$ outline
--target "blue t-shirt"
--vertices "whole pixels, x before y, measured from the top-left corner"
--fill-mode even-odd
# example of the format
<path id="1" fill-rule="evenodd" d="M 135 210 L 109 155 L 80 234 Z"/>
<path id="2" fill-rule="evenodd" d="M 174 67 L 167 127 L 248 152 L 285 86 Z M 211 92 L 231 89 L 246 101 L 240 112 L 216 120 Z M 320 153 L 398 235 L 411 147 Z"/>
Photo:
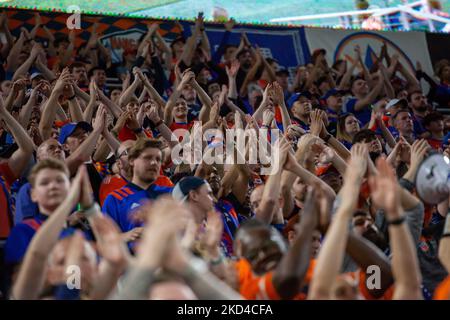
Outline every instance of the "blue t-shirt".
<path id="1" fill-rule="evenodd" d="M 173 188 L 170 187 L 160 186 L 153 184 L 146 190 L 143 189 L 132 183 L 130 183 L 125 186 L 109 194 L 105 200 L 102 210 L 105 214 L 109 215 L 117 224 L 120 228 L 122 232 L 127 232 L 137 227 L 142 226 L 142 223 L 136 221 L 134 218 L 136 212 L 147 200 L 156 200 L 160 195 L 171 193 Z"/>
<path id="2" fill-rule="evenodd" d="M 18 224 L 12 229 L 10 234 L 6 242 L 5 247 L 5 263 L 9 264 L 13 264 L 21 262 L 24 257 L 30 243 L 35 234 L 40 226 L 44 223 L 48 216 L 38 213 L 34 218 L 25 220 L 24 222 Z"/>
<path id="3" fill-rule="evenodd" d="M 355 106 L 358 100 L 357 98 L 352 98 L 348 100 L 346 104 L 346 108 L 347 112 L 352 113 L 354 114 L 357 119 L 361 122 L 361 126 L 363 126 L 370 122 L 371 114 L 371 110 L 370 105 L 365 106 L 362 110 L 358 111 L 355 110 Z"/>
<path id="4" fill-rule="evenodd" d="M 39 213 L 39 209 L 37 204 L 31 200 L 31 187 L 30 183 L 26 183 L 20 188 L 18 193 L 16 197 L 16 207 L 14 223 L 16 224 L 21 223 L 24 219 L 28 218 L 33 217 Z"/>

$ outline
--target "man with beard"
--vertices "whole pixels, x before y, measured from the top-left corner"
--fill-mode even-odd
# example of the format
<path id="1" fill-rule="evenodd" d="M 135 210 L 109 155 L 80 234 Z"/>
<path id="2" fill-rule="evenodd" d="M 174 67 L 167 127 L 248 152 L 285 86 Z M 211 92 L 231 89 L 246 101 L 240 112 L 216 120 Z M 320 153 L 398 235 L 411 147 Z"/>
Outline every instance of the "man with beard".
<path id="1" fill-rule="evenodd" d="M 127 140 L 122 142 L 117 150 L 116 160 L 116 164 L 118 173 L 114 175 L 105 177 L 102 182 L 100 187 L 99 194 L 100 205 L 102 205 L 109 194 L 116 190 L 121 188 L 127 185 L 132 179 L 132 174 L 130 166 L 128 160 L 128 155 L 131 149 L 136 142 L 132 140 Z M 159 186 L 173 187 L 173 184 L 169 178 L 165 176 L 160 175 L 154 183 Z"/>
<path id="2" fill-rule="evenodd" d="M 131 167 L 132 173 L 131 181 L 125 186 L 112 192 L 107 196 L 103 206 L 102 211 L 111 217 L 117 224 L 123 233 L 123 238 L 130 243 L 140 237 L 142 230 L 142 220 L 139 215 L 139 209 L 144 203 L 157 198 L 161 195 L 172 192 L 172 188 L 168 187 L 162 187 L 155 184 L 157 179 L 160 174 L 162 160 L 161 143 L 159 140 L 140 138 L 127 153 L 129 166 Z"/>
<path id="3" fill-rule="evenodd" d="M 423 119 L 428 112 L 429 105 L 427 99 L 424 95 L 421 90 L 417 90 L 410 93 L 408 97 L 409 102 L 409 106 L 413 112 L 412 116 L 414 127 L 414 131 L 416 135 L 421 136 L 426 132 L 426 130 L 423 125 Z"/>
<path id="4" fill-rule="evenodd" d="M 80 89 L 85 92 L 88 91 L 89 87 L 89 83 L 85 64 L 81 62 L 75 62 L 70 65 L 70 71 L 75 81 L 75 82 Z"/>
<path id="5" fill-rule="evenodd" d="M 310 120 L 310 113 L 312 109 L 311 99 L 311 95 L 307 92 L 303 92 L 294 94 L 293 94 L 287 103 L 290 110 L 292 114 L 292 122 L 299 125 L 303 130 L 309 130 Z"/>
<path id="6" fill-rule="evenodd" d="M 363 129 L 358 132 L 354 137 L 352 143 L 354 145 L 358 143 L 362 143 L 367 144 L 370 157 L 371 160 L 374 161 L 381 155 L 383 154 L 383 151 L 381 143 L 378 138 L 376 134 L 372 131 L 367 129 Z"/>
<path id="7" fill-rule="evenodd" d="M 245 50 L 241 50 L 238 54 L 237 57 L 238 61 L 239 59 L 240 67 L 237 73 L 236 80 L 237 91 L 240 92 L 241 88 L 244 83 L 247 74 L 253 65 L 254 62 L 251 51 L 247 49 L 243 49 Z"/>

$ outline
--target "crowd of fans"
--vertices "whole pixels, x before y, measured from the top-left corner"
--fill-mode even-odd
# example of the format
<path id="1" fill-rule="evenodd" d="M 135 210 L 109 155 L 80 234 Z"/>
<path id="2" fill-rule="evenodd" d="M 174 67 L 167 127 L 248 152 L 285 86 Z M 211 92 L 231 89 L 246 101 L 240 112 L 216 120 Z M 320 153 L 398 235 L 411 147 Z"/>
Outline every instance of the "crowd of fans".
<path id="1" fill-rule="evenodd" d="M 339 60 L 329 67 L 324 49 L 315 50 L 308 65 L 298 66 L 293 82 L 279 61 L 263 56 L 260 49 L 243 34 L 240 43 L 228 43 L 235 21 L 225 22 L 223 40 L 216 51 L 211 50 L 201 15 L 197 18 L 191 34 L 168 43 L 159 35 L 157 23 L 151 24 L 135 47 L 124 50 L 122 64 L 112 63 L 111 52 L 102 45 L 94 25 L 89 41 L 76 47 L 74 30 L 67 36 L 53 35 L 35 14 L 35 27 L 14 38 L 9 31 L 7 15 L 0 15 L 0 28 L 6 39 L 1 48 L 0 147 L 0 212 L 1 294 L 4 299 L 432 299 L 450 299 L 450 237 L 449 199 L 433 206 L 417 197 L 415 179 L 420 163 L 434 151 L 450 156 L 450 118 L 435 110 L 450 107 L 450 62 L 445 60 L 436 64 L 436 75 L 426 75 L 418 63 L 415 75 L 383 46 L 374 67 L 369 70 L 363 62 L 361 48 L 355 47 L 353 62 Z M 198 164 L 178 163 L 171 158 L 173 149 L 191 142 L 186 136 L 174 137 L 176 129 L 192 131 L 196 128 L 215 130 L 218 136 L 228 129 L 246 129 L 263 138 L 262 129 L 280 130 L 279 138 L 271 142 L 273 159 L 279 163 L 269 174 L 261 175 L 262 163 L 209 164 L 204 161 Z M 35 36 L 40 27 L 47 33 L 47 41 L 39 42 Z M 216 136 L 202 143 L 205 149 L 218 146 Z M 107 78 L 120 78 L 122 87 L 108 86 Z M 250 149 L 231 151 L 248 160 Z M 427 82 L 427 92 L 421 88 Z"/>

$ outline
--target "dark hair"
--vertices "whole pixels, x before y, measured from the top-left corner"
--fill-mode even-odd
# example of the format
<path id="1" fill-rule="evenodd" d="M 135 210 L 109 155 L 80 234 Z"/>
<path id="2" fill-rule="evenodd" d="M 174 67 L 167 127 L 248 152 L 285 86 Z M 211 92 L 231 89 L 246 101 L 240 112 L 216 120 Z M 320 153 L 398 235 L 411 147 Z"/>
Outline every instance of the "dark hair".
<path id="1" fill-rule="evenodd" d="M 131 147 L 128 153 L 128 157 L 129 161 L 138 158 L 145 150 L 149 148 L 153 148 L 161 150 L 162 148 L 162 143 L 160 140 L 154 139 L 142 138 L 137 140 L 135 144 Z"/>
<path id="2" fill-rule="evenodd" d="M 224 47 L 223 53 L 224 52 L 225 52 L 230 48 L 236 48 L 236 49 L 239 47 L 233 44 L 226 44 Z"/>
<path id="3" fill-rule="evenodd" d="M 353 139 L 352 144 L 355 144 L 361 142 L 367 142 L 365 143 L 372 141 L 376 139 L 378 139 L 375 133 L 375 132 L 372 131 L 368 129 L 363 129 L 356 133 Z"/>
<path id="4" fill-rule="evenodd" d="M 244 221 L 237 230 L 236 237 L 236 239 L 240 237 L 242 233 L 255 229 L 268 229 L 271 227 L 257 218 L 255 218 Z"/>
<path id="5" fill-rule="evenodd" d="M 424 127 L 428 127 L 431 123 L 432 122 L 439 121 L 443 121 L 444 119 L 443 115 L 441 113 L 437 112 L 431 112 L 424 117 L 422 123 Z"/>
<path id="6" fill-rule="evenodd" d="M 243 55 L 247 53 L 251 53 L 250 52 L 248 49 L 244 49 L 240 51 L 237 55 L 238 60 L 242 55 Z"/>
<path id="7" fill-rule="evenodd" d="M 57 34 L 55 37 L 55 39 L 53 43 L 55 48 L 56 48 L 63 42 L 68 42 L 69 44 L 69 40 L 67 35 L 63 34 Z"/>
<path id="8" fill-rule="evenodd" d="M 73 72 L 73 69 L 76 68 L 86 68 L 86 67 L 85 63 L 78 61 L 74 62 L 69 66 L 70 73 L 71 72 Z"/>
<path id="9" fill-rule="evenodd" d="M 88 75 L 89 80 L 94 74 L 94 73 L 96 70 L 100 70 L 105 71 L 105 69 L 101 67 L 97 66 L 93 67 L 93 68 L 89 70 Z"/>
<path id="10" fill-rule="evenodd" d="M 423 95 L 423 94 L 422 90 L 418 89 L 415 89 L 417 90 L 413 90 L 412 92 L 409 92 L 407 96 L 408 102 L 411 102 L 412 96 L 412 95 L 416 94 L 420 94 Z"/>

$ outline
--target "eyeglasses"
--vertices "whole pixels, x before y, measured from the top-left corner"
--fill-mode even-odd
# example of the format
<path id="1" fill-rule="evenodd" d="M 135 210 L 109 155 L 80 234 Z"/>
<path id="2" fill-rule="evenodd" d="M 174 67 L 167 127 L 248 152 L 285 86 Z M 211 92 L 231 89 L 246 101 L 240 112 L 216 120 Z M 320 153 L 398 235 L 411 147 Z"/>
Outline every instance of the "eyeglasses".
<path id="1" fill-rule="evenodd" d="M 123 152 L 118 155 L 119 160 L 122 156 L 128 156 L 128 150 L 124 150 Z"/>

